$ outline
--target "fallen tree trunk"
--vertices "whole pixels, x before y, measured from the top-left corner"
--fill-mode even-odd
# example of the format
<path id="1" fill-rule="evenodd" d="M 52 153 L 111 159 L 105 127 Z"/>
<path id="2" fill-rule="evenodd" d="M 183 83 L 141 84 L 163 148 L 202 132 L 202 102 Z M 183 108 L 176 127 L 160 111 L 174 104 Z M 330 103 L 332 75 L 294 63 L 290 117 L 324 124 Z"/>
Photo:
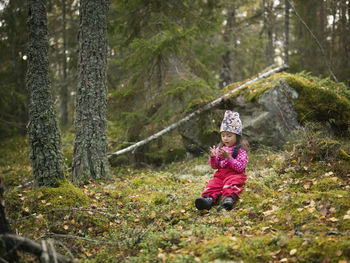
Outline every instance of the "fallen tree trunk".
<path id="1" fill-rule="evenodd" d="M 57 253 L 54 251 L 48 251 L 49 249 L 31 240 L 17 235 L 11 234 L 4 234 L 0 235 L 0 241 L 4 242 L 6 244 L 14 244 L 13 248 L 16 252 L 18 250 L 30 253 L 35 255 L 39 258 L 44 254 L 45 254 L 49 257 L 48 262 L 52 262 L 51 260 L 55 257 L 59 263 L 65 263 L 72 262 L 72 260 L 66 258 L 62 255 Z"/>
<path id="2" fill-rule="evenodd" d="M 233 94 L 240 90 L 248 85 L 267 77 L 275 73 L 283 71 L 289 67 L 286 65 L 282 65 L 282 66 L 274 68 L 260 75 L 259 76 L 244 83 L 238 87 L 227 93 L 215 100 L 207 104 L 190 114 L 173 124 L 153 135 L 128 147 L 108 155 L 108 159 L 131 151 L 150 142 L 155 139 L 162 136 L 167 133 L 180 126 L 194 117 L 218 105 Z"/>

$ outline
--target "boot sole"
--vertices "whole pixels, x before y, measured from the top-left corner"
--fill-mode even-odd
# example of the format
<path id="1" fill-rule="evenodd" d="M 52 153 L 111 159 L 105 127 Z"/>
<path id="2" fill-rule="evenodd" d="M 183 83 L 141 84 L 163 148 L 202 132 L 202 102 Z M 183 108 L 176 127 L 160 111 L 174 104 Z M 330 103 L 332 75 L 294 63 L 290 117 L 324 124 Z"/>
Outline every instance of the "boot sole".
<path id="1" fill-rule="evenodd" d="M 228 211 L 232 210 L 233 208 L 233 203 L 224 203 L 223 202 L 222 207 Z"/>
<path id="2" fill-rule="evenodd" d="M 196 199 L 195 201 L 195 205 L 198 210 L 205 210 L 203 209 L 209 210 L 211 209 L 211 205 L 208 205 L 208 204 L 205 200 L 201 199 Z"/>

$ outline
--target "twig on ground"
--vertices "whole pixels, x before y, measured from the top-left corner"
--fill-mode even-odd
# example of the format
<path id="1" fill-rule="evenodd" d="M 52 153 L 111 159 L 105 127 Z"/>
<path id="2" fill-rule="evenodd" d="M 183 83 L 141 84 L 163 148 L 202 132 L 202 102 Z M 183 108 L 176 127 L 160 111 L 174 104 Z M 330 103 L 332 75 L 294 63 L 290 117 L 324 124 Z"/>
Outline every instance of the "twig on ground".
<path id="1" fill-rule="evenodd" d="M 111 245 L 115 245 L 119 243 L 117 242 L 113 242 L 100 240 L 96 240 L 83 237 L 82 237 L 71 235 L 57 234 L 49 232 L 49 233 L 46 234 L 46 236 L 53 237 L 69 239 L 76 239 L 85 241 L 100 244 Z"/>
<path id="2" fill-rule="evenodd" d="M 93 209 L 83 208 L 69 208 L 65 209 L 64 208 L 60 209 L 53 209 L 49 211 L 41 213 L 44 214 L 48 214 L 53 212 L 62 211 L 66 212 L 69 211 L 77 211 L 86 212 L 84 211 L 100 213 L 101 214 L 108 217 L 117 217 L 117 215 L 99 211 L 100 210 L 108 210 L 110 209 L 100 208 Z"/>

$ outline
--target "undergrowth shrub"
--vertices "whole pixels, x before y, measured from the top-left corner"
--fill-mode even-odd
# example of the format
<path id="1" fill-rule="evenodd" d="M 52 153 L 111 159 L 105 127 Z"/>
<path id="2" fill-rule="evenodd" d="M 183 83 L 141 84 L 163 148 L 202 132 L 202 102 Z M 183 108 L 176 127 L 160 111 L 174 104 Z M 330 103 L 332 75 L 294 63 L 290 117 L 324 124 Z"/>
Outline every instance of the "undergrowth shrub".
<path id="1" fill-rule="evenodd" d="M 284 165 L 287 166 L 294 162 L 296 170 L 304 170 L 306 165 L 311 165 L 317 161 L 326 164 L 337 164 L 341 167 L 346 166 L 347 160 L 342 156 L 341 152 L 349 152 L 350 148 L 349 143 L 343 143 L 339 140 L 334 139 L 320 123 L 310 123 L 312 122 L 304 124 L 306 125 L 295 132 L 296 138 L 286 145 L 286 149 L 290 152 L 290 156 L 286 160 Z"/>

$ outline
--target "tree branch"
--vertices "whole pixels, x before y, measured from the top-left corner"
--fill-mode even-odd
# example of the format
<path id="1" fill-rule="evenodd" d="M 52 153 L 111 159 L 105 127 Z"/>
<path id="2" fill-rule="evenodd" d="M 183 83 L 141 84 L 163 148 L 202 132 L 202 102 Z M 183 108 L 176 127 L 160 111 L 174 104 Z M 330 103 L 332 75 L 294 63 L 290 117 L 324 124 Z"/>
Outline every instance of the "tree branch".
<path id="1" fill-rule="evenodd" d="M 31 240 L 17 235 L 9 234 L 2 234 L 4 235 L 0 235 L 0 240 L 1 240 L 7 244 L 11 244 L 14 243 L 15 245 L 15 250 L 19 250 L 21 251 L 28 252 L 35 255 L 40 258 L 40 257 L 44 251 L 44 250 L 41 245 Z M 73 262 L 62 255 L 55 252 L 56 256 L 57 262 L 62 263 L 64 263 Z M 48 252 L 47 249 L 46 252 Z"/>

